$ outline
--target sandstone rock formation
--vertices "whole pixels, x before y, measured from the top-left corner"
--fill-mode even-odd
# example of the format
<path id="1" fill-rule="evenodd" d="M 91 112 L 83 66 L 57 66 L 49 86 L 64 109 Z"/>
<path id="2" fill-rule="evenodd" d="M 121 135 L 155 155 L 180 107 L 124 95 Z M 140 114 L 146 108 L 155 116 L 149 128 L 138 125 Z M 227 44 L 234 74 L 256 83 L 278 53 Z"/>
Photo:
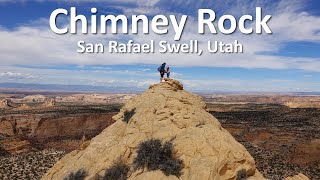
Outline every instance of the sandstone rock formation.
<path id="1" fill-rule="evenodd" d="M 53 107 L 57 104 L 56 103 L 55 99 L 48 99 L 50 100 L 46 100 L 44 103 L 43 105 L 42 103 L 42 107 L 45 107 L 43 108 L 48 107 Z"/>
<path id="2" fill-rule="evenodd" d="M 23 104 L 17 109 L 22 110 L 30 109 L 30 106 L 24 103 L 25 104 Z"/>
<path id="3" fill-rule="evenodd" d="M 52 167 L 42 179 L 64 179 L 69 173 L 84 169 L 87 173 L 86 179 L 96 179 L 98 175 L 103 175 L 106 169 L 110 168 L 115 161 L 120 158 L 128 165 L 132 164 L 137 154 L 137 149 L 140 143 L 150 139 L 159 139 L 164 142 L 171 140 L 174 146 L 175 156 L 183 161 L 184 167 L 182 171 L 182 176 L 178 177 L 172 175 L 167 176 L 159 170 L 153 171 L 148 171 L 144 169 L 137 172 L 131 169 L 127 179 L 236 179 L 237 175 L 242 172 L 250 179 L 264 179 L 255 166 L 255 161 L 243 146 L 239 143 L 222 127 L 218 120 L 210 114 L 206 112 L 206 106 L 201 97 L 183 90 L 183 86 L 177 81 L 166 79 L 166 82 L 152 86 L 144 93 L 131 99 L 121 110 L 117 115 L 113 117 L 116 122 L 107 128 L 99 135 L 92 139 L 90 143 L 85 148 L 71 152 L 64 157 Z"/>
<path id="4" fill-rule="evenodd" d="M 2 108 L 3 109 L 12 107 L 11 102 L 9 99 L 3 99 L 5 100 L 1 100 L 0 103 L 0 108 Z"/>
<path id="5" fill-rule="evenodd" d="M 11 154 L 19 154 L 26 153 L 34 151 L 33 150 L 32 146 L 29 141 L 25 140 L 22 140 L 18 138 L 13 138 L 15 139 L 8 140 L 4 140 L 0 141 L 0 144 L 4 147 L 5 147 L 4 149 Z"/>
<path id="6" fill-rule="evenodd" d="M 80 110 L 81 106 L 75 106 L 74 109 L 62 108 L 58 110 L 47 108 L 35 109 L 36 113 L 24 114 L 18 114 L 19 110 L 24 110 L 26 109 L 13 108 L 12 111 L 15 114 L 0 114 L 0 135 L 3 135 L 7 137 L 13 137 L 19 135 L 24 135 L 30 138 L 34 138 L 43 140 L 55 138 L 74 138 L 81 137 L 83 134 L 88 135 L 91 137 L 97 134 L 107 127 L 113 123 L 112 116 L 116 113 L 109 113 L 108 110 L 98 113 L 94 111 Z M 47 110 L 49 110 L 53 113 L 48 113 Z"/>

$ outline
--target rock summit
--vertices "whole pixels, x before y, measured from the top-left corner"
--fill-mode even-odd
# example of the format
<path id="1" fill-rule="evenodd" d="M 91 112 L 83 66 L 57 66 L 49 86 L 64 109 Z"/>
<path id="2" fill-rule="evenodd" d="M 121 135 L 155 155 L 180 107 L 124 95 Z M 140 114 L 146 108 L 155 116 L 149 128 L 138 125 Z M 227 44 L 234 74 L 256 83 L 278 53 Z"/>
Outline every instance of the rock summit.
<path id="1" fill-rule="evenodd" d="M 187 91 L 183 90 L 183 85 L 178 81 L 170 79 L 165 79 L 165 82 L 151 86 L 148 90 L 140 95 L 134 97 L 128 101 L 118 114 L 112 118 L 117 121 L 107 128 L 101 133 L 90 141 L 86 142 L 85 146 L 66 155 L 52 167 L 42 179 L 67 179 L 70 177 L 78 176 L 85 179 L 100 179 L 106 176 L 115 177 L 125 179 L 192 179 L 197 180 L 214 179 L 219 180 L 248 178 L 249 179 L 264 179 L 256 168 L 254 159 L 245 148 L 245 147 L 235 140 L 230 133 L 223 128 L 218 120 L 206 111 L 206 105 L 200 96 L 191 93 Z M 153 158 L 143 157 L 153 153 L 149 151 L 155 145 L 147 142 L 158 142 L 157 153 L 164 153 L 159 155 L 154 153 Z M 137 168 L 137 162 L 140 161 L 147 166 Z M 150 164 L 151 162 L 156 163 L 161 161 L 161 165 Z M 177 173 L 170 173 L 173 171 L 180 171 Z"/>

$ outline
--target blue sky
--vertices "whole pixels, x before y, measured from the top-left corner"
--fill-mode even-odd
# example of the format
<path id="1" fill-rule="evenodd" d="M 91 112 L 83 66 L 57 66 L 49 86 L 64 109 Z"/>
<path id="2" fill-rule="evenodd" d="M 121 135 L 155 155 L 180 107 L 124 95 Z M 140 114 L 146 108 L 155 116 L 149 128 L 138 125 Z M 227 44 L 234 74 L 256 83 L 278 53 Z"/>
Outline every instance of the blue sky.
<path id="1" fill-rule="evenodd" d="M 126 87 L 130 90 L 143 89 L 158 81 L 157 67 L 165 60 L 171 68 L 172 77 L 181 80 L 188 90 L 200 92 L 231 91 L 291 92 L 300 91 L 320 91 L 320 2 L 316 0 L 270 0 L 214 0 L 210 1 L 178 0 L 174 1 L 164 0 L 121 0 L 115 1 L 89 0 L 77 1 L 55 0 L 19 1 L 0 0 L 0 60 L 0 83 L 5 82 L 53 84 L 99 85 L 111 87 Z M 235 55 L 225 54 L 206 54 L 200 56 L 181 54 L 148 54 L 128 55 L 96 54 L 77 54 L 76 41 L 83 40 L 90 42 L 105 42 L 112 40 L 124 41 L 128 38 L 140 43 L 147 42 L 151 39 L 156 41 L 165 40 L 173 43 L 173 35 L 171 31 L 166 35 L 158 35 L 150 33 L 149 35 L 82 35 L 57 35 L 52 32 L 48 23 L 51 12 L 57 8 L 64 8 L 68 9 L 73 6 L 78 8 L 79 13 L 89 16 L 90 7 L 97 7 L 100 14 L 124 14 L 128 16 L 135 14 L 144 14 L 151 18 L 157 14 L 163 14 L 167 16 L 173 14 L 178 17 L 185 13 L 189 18 L 181 42 L 196 39 L 202 42 L 209 40 L 217 40 L 227 42 L 237 40 L 244 45 L 244 54 Z M 273 35 L 244 35 L 238 32 L 231 35 L 214 35 L 210 34 L 202 35 L 197 34 L 197 9 L 202 8 L 210 8 L 217 12 L 217 17 L 227 13 L 238 17 L 245 14 L 254 14 L 256 5 L 262 7 L 264 14 L 269 14 L 273 16 L 270 22 L 270 27 L 273 31 Z M 68 18 L 58 21 L 63 26 L 68 25 Z"/>

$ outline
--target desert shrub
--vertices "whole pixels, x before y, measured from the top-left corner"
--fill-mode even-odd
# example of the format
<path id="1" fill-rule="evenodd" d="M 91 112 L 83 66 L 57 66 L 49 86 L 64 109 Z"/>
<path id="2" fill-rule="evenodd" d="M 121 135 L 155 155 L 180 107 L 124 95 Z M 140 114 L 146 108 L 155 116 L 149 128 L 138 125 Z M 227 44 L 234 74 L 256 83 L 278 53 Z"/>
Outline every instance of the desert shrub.
<path id="1" fill-rule="evenodd" d="M 5 150 L 5 149 L 0 146 L 0 158 L 2 156 L 6 156 L 10 154 Z"/>
<path id="2" fill-rule="evenodd" d="M 146 167 L 148 171 L 157 170 L 161 170 L 166 176 L 173 175 L 180 177 L 182 174 L 183 164 L 182 160 L 179 159 L 175 157 L 173 149 L 173 145 L 171 141 L 167 142 L 162 145 L 161 141 L 158 139 L 150 139 L 150 140 L 143 142 L 139 144 L 137 152 L 137 156 L 134 160 L 133 164 L 135 170 L 140 169 L 142 169 Z"/>
<path id="3" fill-rule="evenodd" d="M 88 174 L 84 169 L 79 169 L 78 171 L 69 173 L 65 178 L 64 176 L 64 180 L 84 180 L 85 178 Z"/>
<path id="4" fill-rule="evenodd" d="M 127 109 L 124 113 L 124 116 L 123 121 L 127 123 L 129 122 L 132 117 L 135 113 L 135 109 L 133 109 L 129 111 Z"/>
<path id="5" fill-rule="evenodd" d="M 134 160 L 133 165 L 134 163 L 134 169 L 138 169 L 146 167 L 150 170 L 156 170 L 158 166 L 158 162 L 159 162 L 161 157 L 160 157 L 162 145 L 160 140 L 156 139 L 152 139 L 147 141 L 146 141 L 139 144 L 137 152 L 137 156 Z"/>
<path id="6" fill-rule="evenodd" d="M 242 169 L 237 172 L 236 180 L 246 180 L 247 178 L 247 174 L 245 169 Z"/>
<path id="7" fill-rule="evenodd" d="M 130 171 L 130 167 L 123 162 L 122 160 L 118 160 L 109 168 L 105 171 L 105 173 L 104 177 L 102 177 L 99 179 L 106 180 L 127 180 L 129 169 Z"/>

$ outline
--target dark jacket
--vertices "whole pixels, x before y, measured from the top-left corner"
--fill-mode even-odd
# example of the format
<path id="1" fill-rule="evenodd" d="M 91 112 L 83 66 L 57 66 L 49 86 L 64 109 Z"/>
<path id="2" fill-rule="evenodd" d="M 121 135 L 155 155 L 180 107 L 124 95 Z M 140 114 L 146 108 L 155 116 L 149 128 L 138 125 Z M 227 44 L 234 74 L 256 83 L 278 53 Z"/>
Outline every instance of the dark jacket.
<path id="1" fill-rule="evenodd" d="M 166 64 L 162 64 L 158 69 L 158 71 L 163 73 L 166 72 L 165 68 Z"/>

